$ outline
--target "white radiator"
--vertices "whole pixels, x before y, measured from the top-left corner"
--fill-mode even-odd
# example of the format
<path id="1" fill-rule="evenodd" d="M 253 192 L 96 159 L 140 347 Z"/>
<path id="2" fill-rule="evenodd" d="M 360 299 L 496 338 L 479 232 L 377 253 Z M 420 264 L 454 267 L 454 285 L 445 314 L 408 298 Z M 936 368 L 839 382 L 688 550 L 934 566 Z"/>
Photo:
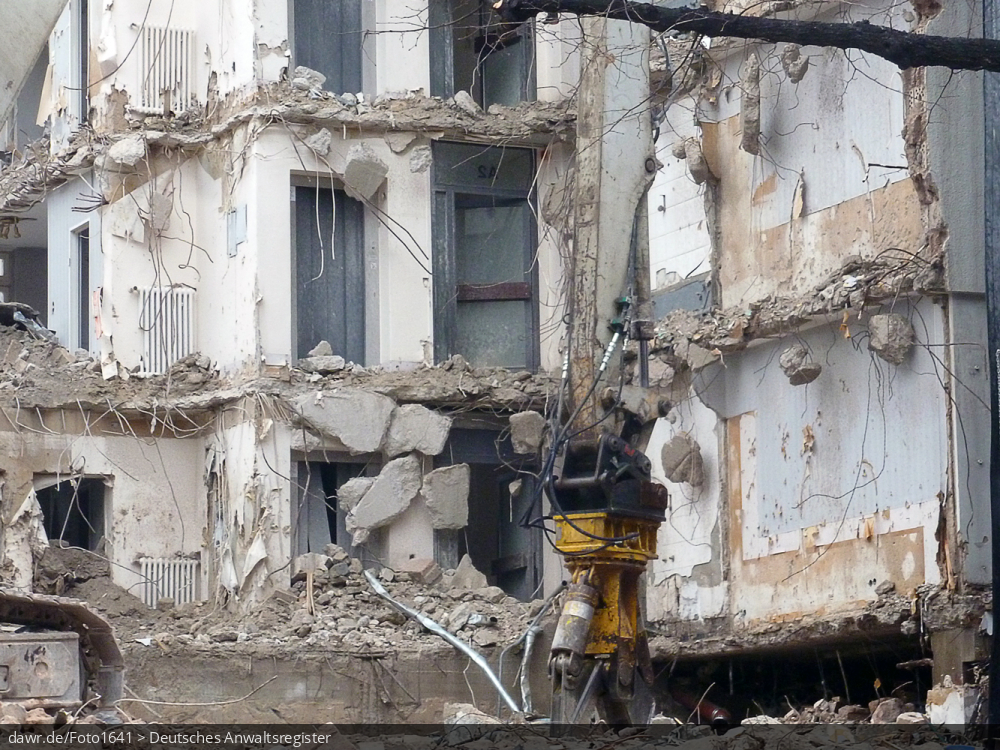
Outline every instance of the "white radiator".
<path id="1" fill-rule="evenodd" d="M 164 374 L 175 361 L 194 352 L 194 290 L 181 287 L 148 287 L 140 290 L 140 311 L 139 322 L 143 335 L 142 372 L 148 374 Z"/>
<path id="2" fill-rule="evenodd" d="M 167 109 L 178 115 L 194 103 L 195 88 L 193 59 L 194 35 L 192 31 L 147 26 L 140 30 L 138 70 L 138 97 L 133 97 L 133 107 L 136 111 L 149 114 L 163 114 Z"/>
<path id="3" fill-rule="evenodd" d="M 142 599 L 147 606 L 155 609 L 160 598 L 172 598 L 177 606 L 198 600 L 197 585 L 199 574 L 199 560 L 189 559 L 140 558 L 143 592 Z"/>

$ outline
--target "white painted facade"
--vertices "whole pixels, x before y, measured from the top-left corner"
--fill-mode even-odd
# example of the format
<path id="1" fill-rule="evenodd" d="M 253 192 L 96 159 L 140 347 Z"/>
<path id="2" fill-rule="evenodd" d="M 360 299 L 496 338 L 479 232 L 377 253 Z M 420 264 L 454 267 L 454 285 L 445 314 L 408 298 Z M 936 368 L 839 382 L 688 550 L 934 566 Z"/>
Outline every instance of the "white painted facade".
<path id="1" fill-rule="evenodd" d="M 325 126 L 256 116 L 225 125 L 227 113 L 241 113 L 264 87 L 289 78 L 296 61 L 287 0 L 259 0 L 244 5 L 219 2 L 89 2 L 89 23 L 80 22 L 81 1 L 69 0 L 49 39 L 48 87 L 41 100 L 54 156 L 74 146 L 82 118 L 110 143 L 132 140 L 140 154 L 123 163 L 104 152 L 90 170 L 69 178 L 43 201 L 48 253 L 48 325 L 70 351 L 84 345 L 112 375 L 123 377 L 146 368 L 146 331 L 151 325 L 147 289 L 171 286 L 193 299 L 190 351 L 206 355 L 224 383 L 245 384 L 295 366 L 294 186 L 342 187 L 350 149 L 362 146 L 388 169 L 364 213 L 364 365 L 406 369 L 434 363 L 433 279 L 411 254 L 431 263 L 433 164 L 424 155 L 443 132 L 414 130 L 393 141 L 383 133 L 333 127 L 328 152 L 312 150 L 304 142 Z M 146 493 L 133 493 L 127 481 L 115 478 L 112 577 L 125 587 L 139 583 L 139 558 L 200 557 L 202 597 L 221 591 L 250 602 L 288 579 L 269 575 L 295 556 L 296 463 L 314 457 L 301 443 L 301 430 L 251 397 L 219 412 L 210 433 L 145 438 L 146 448 L 174 457 L 162 480 L 183 474 L 184 508 L 176 518 L 162 500 L 168 495 L 155 469 L 134 474 L 156 497 L 161 512 L 148 528 L 127 519 L 145 516 Z M 432 84 L 427 9 L 402 0 L 363 2 L 364 72 L 361 96 L 365 102 L 401 92 L 427 96 Z M 147 131 L 175 123 L 137 125 L 141 96 L 159 64 L 187 66 L 190 100 L 170 100 L 174 113 L 198 112 L 219 126 L 195 146 L 188 141 L 154 147 Z M 563 234 L 538 217 L 532 264 L 537 279 L 538 333 L 538 370 L 558 368 L 563 309 Z M 560 101 L 572 93 L 576 77 L 575 26 L 567 20 L 556 26 L 541 26 L 532 40 L 534 96 L 541 101 Z M 382 535 L 387 565 L 434 554 L 434 533 L 420 496 Z M 533 203 L 543 205 L 564 185 L 573 155 L 571 146 L 540 138 L 525 146 L 536 149 Z M 150 53 L 146 36 L 160 28 L 180 33 L 189 47 L 173 59 L 167 43 Z M 81 28 L 90 36 L 89 102 L 84 105 L 79 92 Z M 79 236 L 89 233 L 89 273 L 81 280 Z M 322 460 L 350 460 L 349 453 L 324 451 Z"/>
<path id="2" fill-rule="evenodd" d="M 647 452 L 658 469 L 660 449 L 674 434 L 687 433 L 699 442 L 707 479 L 702 487 L 666 482 L 673 498 L 647 594 L 649 616 L 667 633 L 681 624 L 685 633 L 765 633 L 783 623 L 813 622 L 857 615 L 879 598 L 875 588 L 890 581 L 901 595 L 919 598 L 939 586 L 950 591 L 988 582 L 988 424 L 983 298 L 976 293 L 922 296 L 904 292 L 893 299 L 829 309 L 828 314 L 723 353 L 706 343 L 687 387 L 667 418 L 657 421 Z M 649 193 L 650 251 L 654 294 L 668 295 L 687 277 L 708 271 L 716 314 L 725 309 L 734 347 L 757 310 L 784 309 L 787 316 L 858 282 L 844 261 L 879 261 L 889 254 L 924 264 L 941 251 L 945 266 L 973 276 L 982 263 L 979 200 L 962 200 L 982 178 L 982 165 L 969 164 L 981 154 L 981 97 L 973 73 L 956 76 L 944 121 L 966 122 L 968 140 L 944 136 L 936 107 L 919 108 L 925 90 L 889 63 L 862 53 L 803 47 L 811 65 L 800 83 L 791 81 L 780 60 L 783 46 L 713 42 L 708 86 L 669 103 L 656 149 L 663 165 Z M 916 344 L 902 365 L 889 364 L 868 350 L 870 316 L 886 312 L 901 313 L 913 323 Z M 761 59 L 759 155 L 741 149 L 747 61 L 752 54 Z M 791 344 L 803 344 L 823 371 L 808 385 L 791 386 L 779 366 L 780 354 Z M 698 139 L 714 179 L 699 186 L 674 151 L 688 138 Z M 870 4 L 849 10 L 850 19 L 884 23 L 889 12 L 903 28 L 914 15 L 901 7 Z M 968 167 L 960 180 L 947 165 L 953 158 Z M 957 276 L 946 281 L 949 290 L 973 289 Z M 944 85 L 936 69 L 927 71 L 928 88 Z M 950 12 L 934 23 L 957 32 Z M 935 123 L 925 138 L 918 117 Z M 926 184 L 937 185 L 929 197 L 919 190 Z"/>
<path id="3" fill-rule="evenodd" d="M 989 581 L 988 515 L 984 503 L 985 360 L 973 343 L 982 331 L 982 304 L 969 270 L 977 263 L 975 209 L 961 200 L 982 175 L 963 178 L 946 169 L 968 145 L 944 138 L 934 114 L 926 134 L 913 131 L 920 96 L 942 83 L 930 76 L 924 89 L 878 58 L 804 47 L 811 64 L 800 84 L 790 81 L 773 46 L 739 44 L 707 51 L 713 70 L 697 93 L 670 100 L 656 146 L 660 167 L 648 195 L 650 274 L 656 295 L 670 295 L 685 280 L 707 274 L 712 304 L 735 320 L 786 302 L 791 324 L 724 352 L 710 348 L 674 381 L 669 414 L 656 422 L 646 452 L 672 499 L 647 586 L 647 617 L 659 627 L 755 632 L 774 624 L 858 613 L 878 598 L 875 589 L 888 580 L 902 596 Z M 181 126 L 172 144 L 147 134 L 141 157 L 128 164 L 101 156 L 46 197 L 49 323 L 70 350 L 81 344 L 79 259 L 74 255 L 80 228 L 89 229 L 89 350 L 119 377 L 144 365 L 143 289 L 171 284 L 187 289 L 193 299 L 192 352 L 204 354 L 234 392 L 207 429 L 187 438 L 147 437 L 140 450 L 94 472 L 114 474 L 113 577 L 124 586 L 137 584 L 139 557 L 200 556 L 203 596 L 221 592 L 252 603 L 288 579 L 278 575 L 296 554 L 300 462 L 387 462 L 308 434 L 271 395 L 251 392 L 255 378 L 286 377 L 295 363 L 294 186 L 342 187 L 353 148 L 364 146 L 387 170 L 364 212 L 364 365 L 404 370 L 434 363 L 435 280 L 413 257 L 435 258 L 434 170 L 426 155 L 435 141 L 463 139 L 437 130 L 335 127 L 263 111 L 245 112 L 260 92 L 290 76 L 295 57 L 287 1 L 151 3 L 129 0 L 93 5 L 90 121 L 97 133 L 119 143 L 134 135 L 127 117 L 143 78 L 136 46 L 140 27 L 173 27 L 191 34 L 192 103 L 216 123 L 200 142 Z M 564 261 L 572 236 L 561 223 L 575 158 L 571 142 L 538 138 L 521 146 L 534 148 L 539 371 L 558 371 L 564 310 Z M 432 89 L 432 49 L 425 4 L 411 0 L 365 0 L 363 85 L 358 93 L 369 103 Z M 890 251 L 929 265 L 944 252 L 950 286 L 929 297 L 903 291 L 895 298 L 796 316 L 797 306 L 856 283 L 844 261 L 874 262 Z M 49 40 L 49 124 L 54 154 L 70 144 L 82 116 L 73 89 L 75 0 L 71 0 Z M 559 101 L 573 94 L 578 72 L 577 24 L 567 19 L 536 27 L 533 76 L 538 101 Z M 433 557 L 439 540 L 421 495 L 381 530 L 382 563 L 398 567 L 414 556 Z M 867 325 L 877 312 L 900 312 L 914 323 L 917 343 L 903 365 L 890 365 L 867 350 Z M 707 480 L 699 487 L 668 481 L 659 458 L 664 444 L 680 433 L 699 442 Z M 746 64 L 751 53 L 761 59 L 759 154 L 742 150 Z M 779 355 L 791 343 L 803 343 L 824 369 L 816 382 L 793 388 L 778 366 Z M 116 477 L 140 464 L 151 446 L 183 467 L 185 504 L 173 510 L 162 498 L 178 495 L 172 470 L 140 470 L 133 485 Z M 713 179 L 697 185 L 675 147 L 697 138 Z M 546 590 L 558 584 L 562 568 L 553 554 L 543 560 Z M 979 105 L 973 95 L 947 111 L 949 122 L 967 107 L 971 123 Z M 327 128 L 330 148 L 322 153 L 304 144 Z M 88 438 L 112 456 L 119 438 Z M 159 502 L 149 521 L 138 521 L 152 494 Z M 97 193 L 103 204 L 88 212 L 73 211 Z M 928 177 L 939 179 L 939 195 L 920 192 Z M 881 19 L 880 5 L 854 14 Z M 968 139 L 981 143 L 981 115 Z M 734 342 L 744 335 L 741 322 L 728 331 Z M 434 458 L 423 456 L 422 475 L 434 468 Z M 153 119 L 146 131 L 176 125 Z M 498 145 L 481 134 L 466 141 Z"/>

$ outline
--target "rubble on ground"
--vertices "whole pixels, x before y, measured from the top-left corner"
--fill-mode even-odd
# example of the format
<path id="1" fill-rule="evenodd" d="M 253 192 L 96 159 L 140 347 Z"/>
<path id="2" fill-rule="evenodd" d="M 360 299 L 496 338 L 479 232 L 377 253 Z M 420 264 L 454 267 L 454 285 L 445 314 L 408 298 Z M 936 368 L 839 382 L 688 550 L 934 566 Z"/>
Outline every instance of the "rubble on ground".
<path id="1" fill-rule="evenodd" d="M 302 653 L 302 649 L 364 655 L 409 649 L 451 647 L 402 614 L 374 592 L 364 578 L 362 562 L 331 543 L 324 554 L 316 555 L 321 564 L 313 576 L 312 601 L 315 608 L 310 612 L 304 570 L 289 590 L 279 590 L 251 612 L 236 613 L 207 601 L 176 606 L 166 610 L 154 610 L 107 579 L 93 579 L 66 586 L 65 595 L 84 599 L 112 622 L 124 650 L 131 648 L 157 648 L 167 655 L 178 651 L 282 656 Z M 450 571 L 435 570 L 429 561 L 417 561 L 407 572 L 382 568 L 378 577 L 393 598 L 431 618 L 481 650 L 505 646 L 518 638 L 541 607 L 541 600 L 526 603 L 510 597 L 499 587 L 484 585 L 473 590 L 460 586 L 467 579 Z"/>

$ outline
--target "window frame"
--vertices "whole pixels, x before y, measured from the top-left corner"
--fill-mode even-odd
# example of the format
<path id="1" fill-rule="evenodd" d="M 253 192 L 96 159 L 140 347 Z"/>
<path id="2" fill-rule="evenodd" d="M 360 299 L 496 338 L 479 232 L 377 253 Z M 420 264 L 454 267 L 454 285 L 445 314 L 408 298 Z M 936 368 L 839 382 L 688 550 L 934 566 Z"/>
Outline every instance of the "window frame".
<path id="1" fill-rule="evenodd" d="M 455 26 L 453 0 L 440 0 L 429 4 L 430 51 L 429 58 L 431 95 L 446 98 L 456 94 L 455 74 Z M 516 28 L 507 31 L 517 37 L 517 43 L 523 43 L 527 49 L 522 72 L 520 101 L 535 101 L 537 97 L 537 54 L 534 20 L 530 20 Z M 476 67 L 477 75 L 484 75 L 484 61 L 492 52 L 482 55 L 482 49 L 486 46 L 493 46 L 496 52 L 511 46 L 514 42 L 508 41 L 498 46 L 489 44 L 491 39 L 497 41 L 502 35 L 493 30 L 497 26 L 502 26 L 498 18 L 496 24 L 482 23 L 484 18 L 495 18 L 486 0 L 479 0 L 477 31 L 474 44 L 477 60 Z M 479 87 L 481 95 L 477 97 L 473 91 L 469 92 L 485 111 L 492 102 L 486 102 L 487 85 L 484 81 Z"/>
<path id="2" fill-rule="evenodd" d="M 92 297 L 94 288 L 92 284 L 92 273 L 93 247 L 90 222 L 86 222 L 70 228 L 71 246 L 70 280 L 71 294 L 70 323 L 70 339 L 74 349 L 93 350 L 95 335 L 93 320 Z M 82 252 L 84 239 L 86 242 L 86 264 Z"/>
<path id="3" fill-rule="evenodd" d="M 291 260 L 290 295 L 290 353 L 293 360 L 308 357 L 308 350 L 299 352 L 299 289 L 298 276 L 299 230 L 297 218 L 297 189 L 306 189 L 312 191 L 329 190 L 332 194 L 334 208 L 333 225 L 330 240 L 335 240 L 337 229 L 345 218 L 338 216 L 336 207 L 338 191 L 351 200 L 356 200 L 347 195 L 343 184 L 327 177 L 308 176 L 292 173 L 290 177 L 289 214 Z M 356 229 L 361 237 L 359 262 L 361 305 L 357 312 L 361 321 L 362 350 L 360 361 L 354 362 L 364 367 L 373 360 L 370 326 L 377 325 L 370 309 L 371 285 L 378 283 L 378 268 L 369 268 L 370 256 L 374 254 L 370 243 L 377 240 L 377 236 L 373 238 L 370 223 L 371 209 L 362 203 L 360 224 Z M 337 351 L 348 360 L 353 359 L 345 353 Z"/>
<path id="4" fill-rule="evenodd" d="M 432 180 L 433 316 L 434 358 L 436 363 L 442 363 L 461 351 L 456 351 L 458 301 L 500 301 L 516 299 L 528 299 L 530 314 L 524 369 L 536 372 L 540 362 L 540 326 L 538 265 L 536 261 L 538 237 L 536 195 L 533 178 L 537 170 L 537 151 L 529 148 L 503 147 L 453 142 L 437 141 L 431 146 L 435 151 L 432 170 Z M 457 275 L 456 222 L 456 199 L 458 195 L 482 196 L 506 200 L 524 200 L 529 208 L 528 239 L 522 252 L 530 293 L 527 298 L 518 296 L 520 281 L 493 285 L 495 296 L 471 284 L 466 290 L 459 287 Z M 527 189 L 491 188 L 441 179 L 437 154 L 440 147 L 467 146 L 493 151 L 517 150 L 531 153 L 531 167 Z"/>

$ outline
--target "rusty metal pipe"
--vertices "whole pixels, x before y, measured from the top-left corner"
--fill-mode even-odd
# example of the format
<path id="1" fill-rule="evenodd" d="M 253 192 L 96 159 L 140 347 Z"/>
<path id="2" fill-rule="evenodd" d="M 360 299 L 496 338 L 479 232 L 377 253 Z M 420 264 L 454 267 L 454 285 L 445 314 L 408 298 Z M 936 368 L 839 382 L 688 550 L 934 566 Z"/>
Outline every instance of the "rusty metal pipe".
<path id="1" fill-rule="evenodd" d="M 713 727 L 731 726 L 732 722 L 731 714 L 725 709 L 707 700 L 703 697 L 695 696 L 682 690 L 674 688 L 669 691 L 675 700 L 687 709 L 697 712 L 700 718 Z"/>

